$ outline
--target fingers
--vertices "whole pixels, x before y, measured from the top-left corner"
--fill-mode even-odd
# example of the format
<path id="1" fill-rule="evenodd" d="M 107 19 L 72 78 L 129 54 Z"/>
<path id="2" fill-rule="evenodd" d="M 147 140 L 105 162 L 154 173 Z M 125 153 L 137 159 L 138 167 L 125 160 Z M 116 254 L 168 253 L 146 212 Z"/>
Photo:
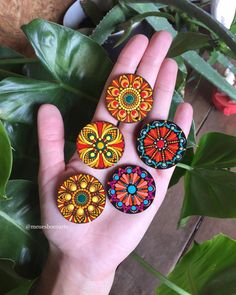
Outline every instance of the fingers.
<path id="1" fill-rule="evenodd" d="M 128 42 L 121 52 L 117 61 L 107 81 L 105 86 L 100 100 L 97 106 L 93 119 L 93 121 L 107 121 L 112 123 L 116 125 L 118 121 L 110 115 L 106 107 L 105 98 L 106 89 L 112 80 L 116 77 L 122 74 L 127 73 L 134 73 L 147 47 L 148 43 L 148 38 L 143 35 L 136 35 Z"/>
<path id="2" fill-rule="evenodd" d="M 154 86 L 159 70 L 164 59 L 165 58 L 170 46 L 172 41 L 172 37 L 170 33 L 166 31 L 162 31 L 155 33 L 152 37 L 143 57 L 137 69 L 137 74 L 140 75 L 146 79 L 152 87 Z"/>
<path id="3" fill-rule="evenodd" d="M 156 33 L 153 35 L 147 48 L 137 69 L 137 74 L 141 76 L 148 81 L 152 88 L 154 87 L 159 71 L 162 66 L 163 61 L 168 51 L 172 41 L 172 37 L 171 34 L 165 31 L 161 31 Z M 120 127 L 123 132 L 133 133 L 138 123 L 133 124 L 120 124 Z M 175 82 L 176 75 L 174 75 L 171 80 Z M 157 99 L 153 91 L 154 102 Z M 162 74 L 162 79 L 166 79 L 165 78 Z"/>
<path id="4" fill-rule="evenodd" d="M 45 185 L 50 179 L 52 179 L 65 170 L 64 155 L 64 128 L 63 121 L 61 115 L 59 111 L 55 106 L 49 104 L 45 104 L 40 107 L 38 114 L 38 132 L 39 148 L 40 160 L 39 177 L 39 181 L 41 185 Z"/>
<path id="5" fill-rule="evenodd" d="M 148 115 L 147 120 L 166 119 L 168 118 L 169 111 L 175 87 L 176 79 L 178 70 L 178 66 L 174 59 L 165 59 L 160 69 L 156 83 L 154 89 L 154 97 L 155 97 L 152 109 Z"/>
<path id="6" fill-rule="evenodd" d="M 183 131 L 187 139 L 190 130 L 193 118 L 193 111 L 192 106 L 188 103 L 183 103 L 178 106 L 178 107 L 175 114 L 174 121 Z M 172 168 L 161 170 L 157 170 L 159 179 L 161 179 L 165 181 L 166 185 L 164 185 L 166 188 L 167 189 L 170 179 L 174 171 L 175 167 L 172 167 Z"/>
<path id="7" fill-rule="evenodd" d="M 190 130 L 192 122 L 193 116 L 193 111 L 192 106 L 188 103 L 183 103 L 179 105 L 176 111 L 175 117 L 174 118 L 174 122 L 182 129 L 186 136 L 187 137 L 188 137 Z"/>

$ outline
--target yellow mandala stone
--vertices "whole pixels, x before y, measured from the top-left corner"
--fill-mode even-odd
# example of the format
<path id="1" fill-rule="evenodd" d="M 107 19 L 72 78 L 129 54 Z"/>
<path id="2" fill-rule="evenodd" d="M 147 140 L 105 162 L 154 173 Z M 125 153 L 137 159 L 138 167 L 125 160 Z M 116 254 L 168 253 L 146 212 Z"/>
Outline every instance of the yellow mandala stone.
<path id="1" fill-rule="evenodd" d="M 138 75 L 132 74 L 122 74 L 117 78 L 113 80 L 108 87 L 106 93 L 106 104 L 107 108 L 111 115 L 119 121 L 126 123 L 132 123 L 137 122 L 144 119 L 152 108 L 153 104 L 153 92 L 151 87 L 147 81 L 142 77 Z"/>
<path id="2" fill-rule="evenodd" d="M 125 145 L 123 136 L 119 129 L 114 125 L 108 122 L 99 121 L 87 124 L 81 131 L 78 136 L 77 141 L 77 150 L 80 158 L 84 163 L 93 168 L 100 169 L 111 167 L 119 161 L 123 154 Z"/>
<path id="3" fill-rule="evenodd" d="M 105 191 L 102 184 L 94 177 L 90 175 L 86 174 L 79 174 L 70 177 L 63 182 L 60 187 L 58 191 L 57 201 L 57 205 L 59 210 L 65 219 L 72 222 L 77 223 L 87 223 L 92 221 L 100 215 L 104 209 L 106 200 L 106 196 Z"/>

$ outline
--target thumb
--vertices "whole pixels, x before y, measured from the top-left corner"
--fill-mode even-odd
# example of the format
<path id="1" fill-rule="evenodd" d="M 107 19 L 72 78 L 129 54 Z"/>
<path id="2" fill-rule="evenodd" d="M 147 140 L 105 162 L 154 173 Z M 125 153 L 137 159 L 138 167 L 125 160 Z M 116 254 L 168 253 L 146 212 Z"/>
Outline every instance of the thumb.
<path id="1" fill-rule="evenodd" d="M 62 117 L 58 109 L 54 105 L 48 104 L 44 104 L 39 108 L 37 121 L 38 125 L 39 154 L 40 156 L 39 179 L 40 186 L 43 186 L 63 172 L 65 170 L 64 151 L 64 127 Z"/>

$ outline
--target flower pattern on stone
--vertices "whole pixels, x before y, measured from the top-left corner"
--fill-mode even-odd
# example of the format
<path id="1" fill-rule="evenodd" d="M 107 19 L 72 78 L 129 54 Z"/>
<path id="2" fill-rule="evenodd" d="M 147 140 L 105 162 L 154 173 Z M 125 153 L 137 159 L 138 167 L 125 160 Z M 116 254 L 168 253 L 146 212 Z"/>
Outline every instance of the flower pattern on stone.
<path id="1" fill-rule="evenodd" d="M 57 205 L 59 210 L 65 219 L 72 222 L 77 223 L 87 223 L 92 221 L 98 217 L 102 212 L 105 206 L 106 197 L 104 188 L 100 182 L 94 177 L 90 175 L 86 174 L 79 174 L 70 177 L 63 182 L 58 191 L 57 201 Z"/>
<path id="2" fill-rule="evenodd" d="M 158 121 L 153 121 L 143 126 L 137 139 L 137 148 L 139 155 L 141 159 L 145 164 L 158 169 L 164 169 L 169 168 L 177 164 L 183 158 L 186 148 L 187 141 L 184 133 L 181 128 L 174 123 L 170 121 L 160 120 L 156 120 Z"/>
<path id="3" fill-rule="evenodd" d="M 126 166 L 118 168 L 112 176 L 108 184 L 108 196 L 110 201 L 114 207 L 123 212 L 128 213 L 138 213 L 143 211 L 150 206 L 155 196 L 155 184 L 154 180 L 148 171 L 143 168 L 136 166 Z"/>
<path id="4" fill-rule="evenodd" d="M 117 163 L 123 155 L 125 145 L 123 136 L 119 129 L 114 125 L 107 122 L 103 122 L 99 121 L 99 122 L 90 123 L 85 126 L 81 131 L 78 136 L 77 141 L 77 150 L 80 158 L 84 163 L 93 168 L 102 169 L 110 167 Z"/>
<path id="5" fill-rule="evenodd" d="M 153 102 L 152 92 L 152 88 L 146 80 L 140 76 L 133 74 L 124 74 L 113 80 L 110 85 L 107 89 L 106 96 L 106 100 L 107 108 L 111 115 L 119 121 L 126 123 L 138 122 L 146 117 L 148 113 L 152 108 Z"/>

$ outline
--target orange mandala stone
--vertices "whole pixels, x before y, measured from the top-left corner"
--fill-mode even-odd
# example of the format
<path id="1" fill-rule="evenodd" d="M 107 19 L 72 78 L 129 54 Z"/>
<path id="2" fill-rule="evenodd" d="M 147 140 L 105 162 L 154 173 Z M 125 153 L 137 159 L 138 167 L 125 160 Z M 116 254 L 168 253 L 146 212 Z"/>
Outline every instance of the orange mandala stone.
<path id="1" fill-rule="evenodd" d="M 108 87 L 106 93 L 106 102 L 107 108 L 111 115 L 119 121 L 126 123 L 132 123 L 137 122 L 145 118 L 150 110 L 152 109 L 153 103 L 153 96 L 152 88 L 146 80 L 140 76 L 133 74 L 124 74 L 115 79 L 114 79 Z"/>
<path id="2" fill-rule="evenodd" d="M 58 191 L 57 201 L 57 205 L 59 210 L 65 219 L 72 222 L 77 223 L 87 223 L 92 221 L 98 217 L 102 213 L 104 209 L 106 200 L 106 196 L 105 191 L 102 184 L 94 177 L 90 175 L 86 174 L 79 174 L 70 177 L 63 182 Z"/>

